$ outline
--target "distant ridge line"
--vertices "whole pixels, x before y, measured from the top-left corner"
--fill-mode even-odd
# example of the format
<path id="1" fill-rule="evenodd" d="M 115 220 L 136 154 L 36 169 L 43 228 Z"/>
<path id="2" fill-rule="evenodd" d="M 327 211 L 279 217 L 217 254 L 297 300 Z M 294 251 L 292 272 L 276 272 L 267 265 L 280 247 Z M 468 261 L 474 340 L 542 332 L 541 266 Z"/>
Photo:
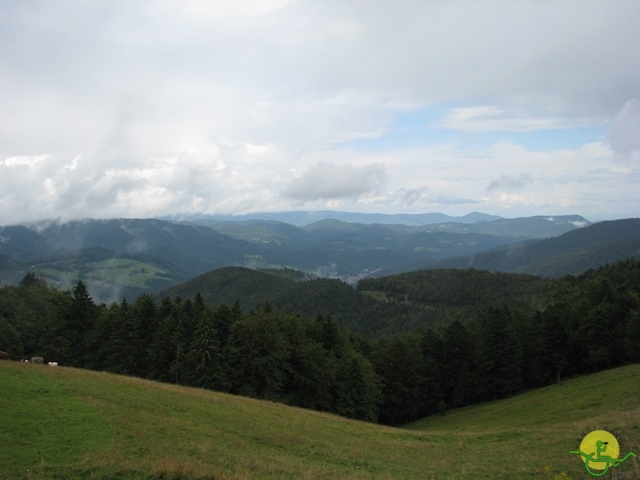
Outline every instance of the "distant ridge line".
<path id="1" fill-rule="evenodd" d="M 246 221 L 255 220 L 278 221 L 298 226 L 305 226 L 322 220 L 333 219 L 351 223 L 374 224 L 400 224 L 412 226 L 419 226 L 442 223 L 450 223 L 471 224 L 481 222 L 489 222 L 497 220 L 508 220 L 503 217 L 479 212 L 474 212 L 461 216 L 452 216 L 438 212 L 389 214 L 383 213 L 364 213 L 327 210 L 313 211 L 260 212 L 238 215 L 210 214 L 174 214 L 157 218 L 162 220 L 175 221 L 200 221 L 204 220 L 221 221 Z M 537 217 L 558 219 L 571 217 L 584 220 L 580 215 L 540 215 Z"/>

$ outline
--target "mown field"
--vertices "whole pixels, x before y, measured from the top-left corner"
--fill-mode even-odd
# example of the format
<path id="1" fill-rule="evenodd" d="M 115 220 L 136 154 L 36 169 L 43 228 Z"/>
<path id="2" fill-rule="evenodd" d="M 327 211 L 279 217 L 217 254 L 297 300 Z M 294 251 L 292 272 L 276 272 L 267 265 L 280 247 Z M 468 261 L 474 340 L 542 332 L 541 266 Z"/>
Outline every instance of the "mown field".
<path id="1" fill-rule="evenodd" d="M 103 283 L 113 286 L 118 286 L 144 288 L 150 279 L 162 281 L 169 285 L 172 280 L 168 271 L 148 263 L 126 258 L 115 258 L 111 259 L 80 264 L 76 261 L 60 261 L 41 265 L 37 269 L 38 274 L 42 275 L 54 284 L 58 283 L 65 287 L 72 288 L 79 278 L 84 278 L 89 284 L 99 284 Z"/>
<path id="2" fill-rule="evenodd" d="M 399 429 L 364 423 L 267 402 L 102 373 L 2 361 L 0 367 L 0 479 L 314 479 L 581 479 L 590 478 L 578 456 L 569 454 L 590 427 L 615 429 L 622 444 L 621 452 L 633 451 L 640 454 L 640 365 L 633 365 L 576 379 L 508 399 L 428 418 Z M 638 459 L 629 459 L 615 470 L 619 478 L 640 479 Z M 613 469 L 602 478 L 611 478 Z"/>

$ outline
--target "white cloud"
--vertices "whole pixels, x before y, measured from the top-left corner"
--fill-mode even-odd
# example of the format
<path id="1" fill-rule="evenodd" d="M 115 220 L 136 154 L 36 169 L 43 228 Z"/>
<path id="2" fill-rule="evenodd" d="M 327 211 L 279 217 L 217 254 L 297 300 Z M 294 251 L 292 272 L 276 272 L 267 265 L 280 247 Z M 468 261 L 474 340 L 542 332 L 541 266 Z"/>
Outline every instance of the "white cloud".
<path id="1" fill-rule="evenodd" d="M 640 210 L 639 200 L 629 182 L 638 177 L 637 162 L 611 162 L 637 158 L 638 99 L 640 2 L 588 0 L 537 1 L 467 0 L 452 2 L 357 0 L 350 1 L 250 0 L 231 2 L 181 1 L 85 2 L 78 0 L 38 0 L 0 3 L 0 89 L 3 98 L 0 113 L 0 214 L 4 223 L 60 216 L 138 216 L 197 210 L 228 213 L 306 207 L 392 210 L 399 211 L 443 208 L 454 214 L 484 208 L 491 213 L 566 208 L 588 215 L 627 216 Z M 365 152 L 343 146 L 355 139 L 376 139 L 389 132 L 398 115 L 432 106 L 445 113 L 422 124 L 424 138 L 434 138 L 427 148 L 397 140 L 393 148 Z M 593 138 L 581 146 L 527 148 L 506 135 L 498 141 L 478 141 L 479 133 L 567 131 L 575 127 L 599 127 L 610 121 L 609 147 Z M 523 171 L 536 180 L 522 190 L 486 189 L 493 181 L 516 184 Z"/>
<path id="2" fill-rule="evenodd" d="M 23 156 L 19 156 L 9 157 L 1 161 L 0 160 L 0 165 L 7 167 L 14 167 L 25 166 L 31 168 L 33 168 L 43 161 L 45 161 L 47 157 L 43 155 L 25 155 Z"/>
<path id="3" fill-rule="evenodd" d="M 584 118 L 538 117 L 527 114 L 515 114 L 507 112 L 499 106 L 477 106 L 473 107 L 460 107 L 451 109 L 445 118 L 432 124 L 433 128 L 440 128 L 457 130 L 465 132 L 488 132 L 499 131 L 528 132 L 540 130 L 561 129 L 584 127 L 600 126 L 604 123 L 602 119 Z"/>
<path id="4" fill-rule="evenodd" d="M 267 157 L 275 155 L 276 153 L 274 145 L 270 143 L 262 145 L 257 145 L 247 142 L 244 146 L 245 151 L 249 156 L 254 157 Z"/>

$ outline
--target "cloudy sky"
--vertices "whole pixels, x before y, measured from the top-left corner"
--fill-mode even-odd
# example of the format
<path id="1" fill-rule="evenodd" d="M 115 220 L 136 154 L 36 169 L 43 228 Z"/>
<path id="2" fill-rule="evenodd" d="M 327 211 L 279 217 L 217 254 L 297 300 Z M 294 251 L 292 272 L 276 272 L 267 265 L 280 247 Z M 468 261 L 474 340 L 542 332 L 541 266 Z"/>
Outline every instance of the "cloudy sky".
<path id="1" fill-rule="evenodd" d="M 186 212 L 231 213 L 325 209 L 393 213 L 441 212 L 456 216 L 478 211 L 509 217 L 576 213 L 597 220 L 640 216 L 640 4 L 638 0 L 98 0 L 0 0 L 0 224 L 55 218 L 147 217 Z"/>

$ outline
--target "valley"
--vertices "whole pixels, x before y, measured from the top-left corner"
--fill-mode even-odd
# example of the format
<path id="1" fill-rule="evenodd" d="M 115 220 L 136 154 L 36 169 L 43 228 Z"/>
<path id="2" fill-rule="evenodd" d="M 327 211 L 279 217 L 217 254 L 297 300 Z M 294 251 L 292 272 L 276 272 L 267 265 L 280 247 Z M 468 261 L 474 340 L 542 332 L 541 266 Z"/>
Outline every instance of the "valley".
<path id="1" fill-rule="evenodd" d="M 596 411 L 606 398 L 616 404 L 617 422 L 628 445 L 637 445 L 629 382 L 636 384 L 640 354 L 640 261 L 640 219 L 587 224 L 572 216 L 562 219 L 536 218 L 428 225 L 362 224 L 324 218 L 300 227 L 275 220 L 200 220 L 204 223 L 117 219 L 1 227 L 0 349 L 4 356 L 15 360 L 41 357 L 59 368 L 2 361 L 2 386 L 20 405 L 1 399 L 2 407 L 16 416 L 4 418 L 3 439 L 10 444 L 30 425 L 20 408 L 33 409 L 33 392 L 42 392 L 59 433 L 45 432 L 63 445 L 77 445 L 77 455 L 62 454 L 53 446 L 6 457 L 3 469 L 16 478 L 31 478 L 24 468 L 45 479 L 68 475 L 84 478 L 331 478 L 337 471 L 342 478 L 544 478 L 550 480 L 585 478 L 575 458 L 559 453 L 576 433 L 607 419 Z M 90 421 L 96 442 L 76 443 L 85 433 L 77 424 Z M 179 449 L 182 461 L 166 451 L 165 433 Z M 532 445 L 551 435 L 552 440 L 537 452 Z M 129 417 L 147 418 L 149 426 L 125 420 Z M 253 457 L 233 451 L 233 446 L 251 449 Z M 58 414 L 67 404 L 79 417 Z M 158 438 L 154 445 L 140 446 L 141 439 Z M 121 447 L 144 453 L 132 457 Z M 335 448 L 348 438 L 349 448 Z M 202 429 L 210 417 L 214 426 Z"/>
<path id="2" fill-rule="evenodd" d="M 517 218 L 508 219 L 477 213 L 461 217 L 447 217 L 441 214 L 407 215 L 367 215 L 328 211 L 269 214 L 237 218 L 196 216 L 167 219 L 135 219 L 85 220 L 62 223 L 55 221 L 0 227 L 0 283 L 16 284 L 27 273 L 33 273 L 62 288 L 70 289 L 80 277 L 86 282 L 94 299 L 107 303 L 125 298 L 131 300 L 141 293 L 155 293 L 217 268 L 239 266 L 255 269 L 295 269 L 311 278 L 336 278 L 355 286 L 362 279 L 396 274 L 421 269 L 470 267 L 492 271 L 527 273 L 548 277 L 577 274 L 588 269 L 636 255 L 640 249 L 640 221 L 632 219 L 592 224 L 578 215 Z"/>

